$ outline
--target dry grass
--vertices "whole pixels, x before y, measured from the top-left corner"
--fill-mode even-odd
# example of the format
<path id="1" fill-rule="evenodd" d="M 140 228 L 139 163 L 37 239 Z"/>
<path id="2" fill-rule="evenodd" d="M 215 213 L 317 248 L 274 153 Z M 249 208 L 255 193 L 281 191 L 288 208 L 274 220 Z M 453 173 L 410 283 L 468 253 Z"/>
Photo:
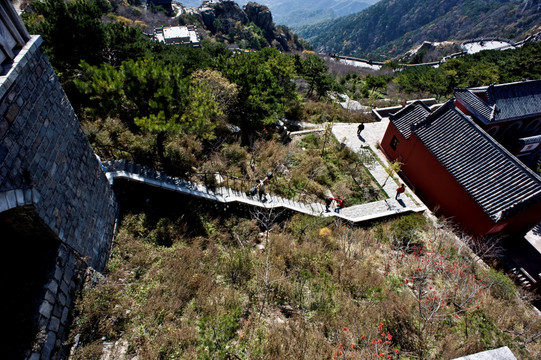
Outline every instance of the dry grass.
<path id="1" fill-rule="evenodd" d="M 106 279 L 97 286 L 86 289 L 77 306 L 78 317 L 72 334 L 82 333 L 81 345 L 75 358 L 83 359 L 98 358 L 103 337 L 111 342 L 122 338 L 129 343 L 129 353 L 143 359 L 272 359 L 305 358 L 320 359 L 341 358 L 368 359 L 376 351 L 386 356 L 415 359 L 435 359 L 450 358 L 505 345 L 509 346 L 520 359 L 536 359 L 541 353 L 539 344 L 533 339 L 541 333 L 541 325 L 529 306 L 517 297 L 494 296 L 490 272 L 476 267 L 452 238 L 439 233 L 423 222 L 386 222 L 370 228 L 355 228 L 325 219 L 297 216 L 272 228 L 268 238 L 258 234 L 256 221 L 237 217 L 215 218 L 205 214 L 207 236 L 190 236 L 184 223 L 175 219 L 156 221 L 142 215 L 129 215 L 124 219 L 109 266 Z M 422 247 L 415 250 L 395 247 L 397 225 L 403 233 L 408 229 Z M 171 238 L 167 247 L 157 245 L 154 236 L 158 232 Z M 431 318 L 427 316 L 437 303 L 441 305 Z M 431 300 L 435 293 L 438 301 Z"/>

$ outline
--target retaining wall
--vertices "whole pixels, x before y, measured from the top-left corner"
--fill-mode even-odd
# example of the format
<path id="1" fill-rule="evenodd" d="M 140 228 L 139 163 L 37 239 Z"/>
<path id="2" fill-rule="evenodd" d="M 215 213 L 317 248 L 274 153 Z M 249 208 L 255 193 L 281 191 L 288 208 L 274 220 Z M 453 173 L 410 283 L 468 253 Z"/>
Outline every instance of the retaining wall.
<path id="1" fill-rule="evenodd" d="M 39 309 L 39 331 L 37 341 L 28 355 L 29 359 L 46 359 L 58 357 L 68 323 L 68 314 L 72 301 L 71 295 L 80 283 L 78 274 L 88 266 L 100 270 L 104 268 L 111 246 L 118 208 L 113 192 L 70 104 L 53 70 L 40 47 L 42 40 L 39 36 L 32 36 L 11 63 L 2 65 L 0 84 L 0 213 L 23 207 L 27 213 L 34 213 L 55 235 L 60 243 L 55 269 L 43 289 L 44 298 Z"/>

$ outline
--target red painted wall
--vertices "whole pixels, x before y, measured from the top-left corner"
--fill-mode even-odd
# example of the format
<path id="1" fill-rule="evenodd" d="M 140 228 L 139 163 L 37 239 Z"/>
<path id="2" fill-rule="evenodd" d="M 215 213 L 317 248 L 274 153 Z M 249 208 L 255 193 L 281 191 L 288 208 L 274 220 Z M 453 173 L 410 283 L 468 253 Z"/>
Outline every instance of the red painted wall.
<path id="1" fill-rule="evenodd" d="M 414 143 L 411 153 L 403 161 L 405 164 L 402 169 L 421 195 L 437 213 L 446 217 L 459 224 L 473 234 L 478 235 L 483 235 L 489 232 L 495 225 L 491 219 L 460 185 L 455 180 L 413 133 L 410 138 L 410 142 Z"/>
<path id="2" fill-rule="evenodd" d="M 540 220 L 541 204 L 536 204 L 501 223 L 496 224 L 482 209 L 436 158 L 432 154 L 415 135 L 411 134 L 409 139 L 405 139 L 393 124 L 390 122 L 381 143 L 381 148 L 391 161 L 397 159 L 404 163 L 402 171 L 409 182 L 434 211 L 450 219 L 474 235 L 483 235 L 500 232 L 514 234 L 530 229 Z M 391 149 L 390 144 L 394 135 L 400 140 L 396 150 Z"/>
<path id="3" fill-rule="evenodd" d="M 411 149 L 411 142 L 406 139 L 398 130 L 395 125 L 390 121 L 389 124 L 383 137 L 381 141 L 380 145 L 383 151 L 390 160 L 393 161 L 401 157 L 400 161 L 403 162 L 402 158 L 406 155 L 410 153 Z M 394 135 L 395 135 L 399 142 L 396 150 L 392 149 L 391 145 L 390 145 Z"/>

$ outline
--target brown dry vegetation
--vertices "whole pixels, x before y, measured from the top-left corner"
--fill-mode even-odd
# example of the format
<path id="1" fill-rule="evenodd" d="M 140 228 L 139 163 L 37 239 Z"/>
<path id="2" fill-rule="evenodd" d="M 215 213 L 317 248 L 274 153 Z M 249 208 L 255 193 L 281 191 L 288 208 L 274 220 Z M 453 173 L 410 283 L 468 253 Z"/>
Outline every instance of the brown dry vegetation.
<path id="1" fill-rule="evenodd" d="M 541 331 L 541 324 L 529 305 L 520 299 L 513 284 L 503 275 L 480 265 L 470 257 L 469 250 L 447 231 L 434 227 L 420 215 L 411 215 L 365 228 L 357 228 L 327 219 L 301 216 L 282 221 L 272 212 L 259 211 L 246 218 L 229 215 L 193 214 L 199 221 L 189 220 L 182 215 L 163 218 L 142 213 L 125 215 L 105 277 L 97 286 L 86 288 L 77 305 L 78 316 L 72 334 L 82 334 L 75 359 L 99 358 L 103 340 L 112 341 L 122 339 L 128 343 L 128 353 L 142 359 L 366 359 L 382 354 L 385 358 L 418 359 L 447 359 L 506 345 L 521 359 L 539 359 L 541 347 L 536 341 Z M 260 233 L 262 227 L 272 229 L 267 233 Z M 197 222 L 199 231 L 192 231 Z"/>

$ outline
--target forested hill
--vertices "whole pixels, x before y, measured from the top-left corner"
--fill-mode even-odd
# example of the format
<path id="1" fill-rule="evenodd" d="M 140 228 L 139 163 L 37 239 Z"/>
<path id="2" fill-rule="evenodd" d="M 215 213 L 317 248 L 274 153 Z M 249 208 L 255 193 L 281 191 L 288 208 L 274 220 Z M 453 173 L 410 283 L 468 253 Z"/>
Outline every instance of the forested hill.
<path id="1" fill-rule="evenodd" d="M 319 52 L 362 55 L 383 58 L 391 58 L 408 50 L 412 47 L 425 41 L 462 40 L 483 37 L 501 37 L 511 39 L 519 39 L 534 28 L 541 26 L 541 6 L 537 0 L 383 0 L 359 13 L 297 29 L 299 36 L 303 37 Z"/>

